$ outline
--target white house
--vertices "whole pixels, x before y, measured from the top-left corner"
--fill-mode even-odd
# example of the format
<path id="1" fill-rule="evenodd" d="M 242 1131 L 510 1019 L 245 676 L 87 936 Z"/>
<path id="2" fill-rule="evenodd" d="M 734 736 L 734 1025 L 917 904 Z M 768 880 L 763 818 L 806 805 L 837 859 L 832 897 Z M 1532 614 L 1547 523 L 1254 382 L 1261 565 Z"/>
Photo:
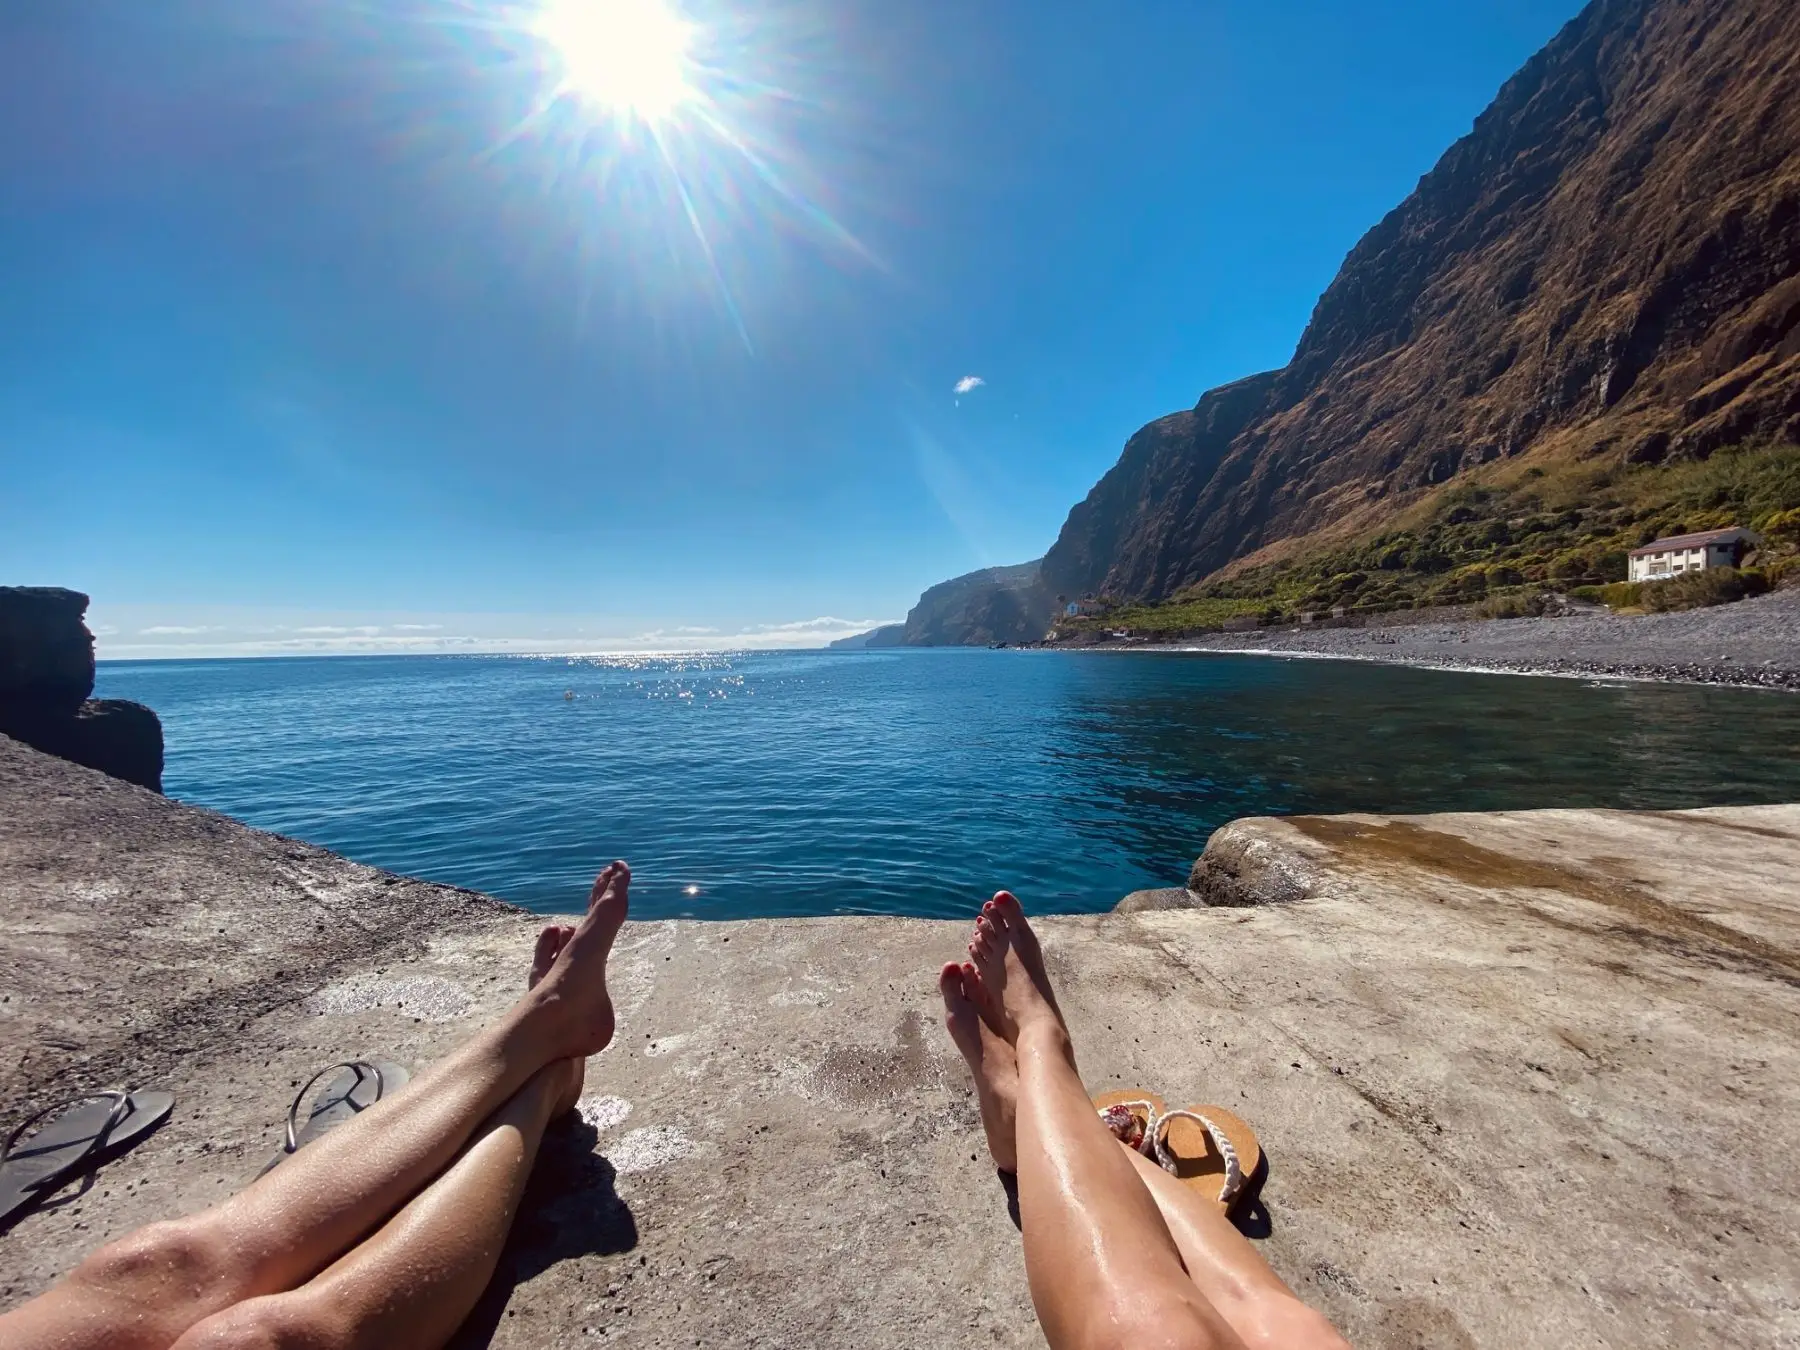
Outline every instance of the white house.
<path id="1" fill-rule="evenodd" d="M 1660 539 L 1629 553 L 1629 580 L 1634 581 L 1658 580 L 1713 567 L 1735 567 L 1745 552 L 1757 542 L 1755 534 L 1743 528 L 1731 528 Z"/>

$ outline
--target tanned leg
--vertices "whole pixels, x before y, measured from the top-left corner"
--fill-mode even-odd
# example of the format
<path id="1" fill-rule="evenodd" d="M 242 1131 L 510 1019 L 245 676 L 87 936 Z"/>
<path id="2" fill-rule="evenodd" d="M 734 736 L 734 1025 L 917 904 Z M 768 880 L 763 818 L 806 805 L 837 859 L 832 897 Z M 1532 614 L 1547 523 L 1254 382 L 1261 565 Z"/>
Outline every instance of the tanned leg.
<path id="1" fill-rule="evenodd" d="M 1194 1284 L 1248 1346 L 1293 1346 L 1303 1350 L 1339 1350 L 1346 1343 L 1322 1316 L 1299 1301 L 1237 1229 L 1212 1204 L 1139 1153 L 1120 1146 L 1153 1197 Z M 991 1026 L 999 1017 L 984 995 L 974 965 L 946 965 L 940 975 L 940 990 L 945 1002 L 947 1029 L 968 1063 L 976 1086 L 991 1154 L 998 1169 L 1015 1172 L 1018 1071 L 1014 1052 Z"/>
<path id="2" fill-rule="evenodd" d="M 984 909 L 971 950 L 980 983 L 997 1011 L 997 1033 L 1016 1050 L 1018 1078 L 1016 1149 L 1026 1269 L 1037 1314 L 1052 1350 L 1195 1350 L 1242 1346 L 1241 1341 L 1188 1277 L 1175 1241 L 1129 1158 L 1098 1117 L 1077 1073 L 1068 1034 L 1053 1001 L 1037 943 L 1014 897 L 1003 891 Z"/>
<path id="3" fill-rule="evenodd" d="M 945 1004 L 947 1031 L 969 1065 L 976 1089 L 990 1156 L 999 1172 L 1016 1175 L 1018 1164 L 1015 1140 L 1018 1076 L 1015 1052 L 980 1016 L 980 984 L 973 964 L 945 964 L 939 976 L 939 988 Z"/>
<path id="4" fill-rule="evenodd" d="M 563 1060 L 540 1071 L 477 1132 L 459 1159 L 373 1235 L 298 1290 L 249 1299 L 197 1324 L 178 1341 L 173 1350 L 241 1350 L 245 1347 L 292 1346 L 315 1350 L 437 1350 L 451 1338 L 487 1287 L 506 1241 L 548 1121 L 574 1107 L 583 1085 L 581 1060 Z M 534 985 L 573 930 L 546 930 L 533 970 Z"/>
<path id="5" fill-rule="evenodd" d="M 1302 1302 L 1278 1276 L 1244 1235 L 1227 1219 L 1218 1206 L 1135 1150 L 1123 1149 L 1155 1201 L 1178 1248 L 1190 1278 L 1249 1347 L 1291 1347 L 1295 1350 L 1349 1350 L 1346 1342 L 1323 1316 Z"/>
<path id="6" fill-rule="evenodd" d="M 629 868 L 615 862 L 596 879 L 585 918 L 567 937 L 552 929 L 539 940 L 556 953 L 547 973 L 510 1012 L 407 1086 L 321 1137 L 234 1197 L 201 1214 L 141 1230 L 96 1252 L 51 1291 L 0 1319 L 0 1344 L 19 1350 L 164 1350 L 201 1320 L 248 1299 L 298 1288 L 370 1234 L 457 1158 L 476 1131 L 549 1065 L 597 1053 L 611 1041 L 615 1019 L 605 983 L 605 962 L 628 907 Z"/>

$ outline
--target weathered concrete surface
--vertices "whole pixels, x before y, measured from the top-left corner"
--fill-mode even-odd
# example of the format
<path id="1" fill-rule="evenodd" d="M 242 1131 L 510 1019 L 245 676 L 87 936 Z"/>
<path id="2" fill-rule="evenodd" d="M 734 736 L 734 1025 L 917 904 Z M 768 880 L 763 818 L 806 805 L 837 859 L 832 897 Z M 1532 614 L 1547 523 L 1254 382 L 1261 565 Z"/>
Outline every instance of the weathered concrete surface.
<path id="1" fill-rule="evenodd" d="M 1584 843 L 1597 817 L 1559 812 L 1567 889 L 1516 866 L 1487 877 L 1450 843 L 1368 843 L 1369 821 L 1245 823 L 1324 880 L 1295 903 L 1045 920 L 1045 938 L 1091 1086 L 1150 1086 L 1177 1100 L 1227 1103 L 1257 1125 L 1270 1155 L 1268 1258 L 1361 1346 L 1795 1344 L 1800 1328 L 1800 1194 L 1790 1144 L 1800 1133 L 1800 807 L 1659 818 L 1628 837 L 1679 840 L 1676 870 L 1638 846 L 1614 868 Z M 1037 1345 L 1017 1242 L 985 1158 L 963 1070 L 938 1029 L 932 975 L 964 940 L 957 924 L 851 919 L 630 925 L 617 954 L 620 1039 L 590 1066 L 587 1120 L 549 1148 L 506 1270 L 469 1339 L 510 1348 L 580 1344 L 871 1347 L 956 1343 Z M 273 1148 L 292 1087 L 329 1059 L 383 1053 L 421 1065 L 504 1005 L 520 982 L 536 921 L 463 893 L 401 881 L 0 743 L 0 1049 L 9 1113 L 69 1082 L 166 1079 L 182 1094 L 173 1122 L 79 1198 L 0 1237 L 0 1308 L 35 1294 L 103 1238 L 215 1199 L 249 1179 Z M 1404 822 L 1469 844 L 1476 817 Z M 1644 887 L 1659 903 L 1614 901 Z"/>

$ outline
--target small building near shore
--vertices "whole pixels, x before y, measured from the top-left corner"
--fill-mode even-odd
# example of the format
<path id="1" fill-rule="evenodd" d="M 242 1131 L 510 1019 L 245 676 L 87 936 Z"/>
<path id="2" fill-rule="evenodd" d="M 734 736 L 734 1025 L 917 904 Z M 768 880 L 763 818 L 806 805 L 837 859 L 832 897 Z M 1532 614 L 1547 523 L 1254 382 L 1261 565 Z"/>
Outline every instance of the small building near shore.
<path id="1" fill-rule="evenodd" d="M 1629 580 L 1636 582 L 1667 579 L 1671 577 L 1709 568 L 1738 566 L 1744 554 L 1758 541 L 1753 533 L 1740 526 L 1661 539 L 1629 552 Z"/>

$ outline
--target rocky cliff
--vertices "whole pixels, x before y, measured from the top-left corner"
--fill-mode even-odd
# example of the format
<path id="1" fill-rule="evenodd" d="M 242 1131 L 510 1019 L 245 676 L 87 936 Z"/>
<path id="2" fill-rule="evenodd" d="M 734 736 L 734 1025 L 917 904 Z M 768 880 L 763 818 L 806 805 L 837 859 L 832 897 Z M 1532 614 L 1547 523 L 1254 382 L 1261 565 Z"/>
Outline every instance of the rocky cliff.
<path id="1" fill-rule="evenodd" d="M 96 677 L 93 639 L 84 622 L 88 596 L 60 588 L 0 587 L 0 732 L 44 751 L 160 792 L 164 747 L 160 723 L 154 711 L 130 701 L 90 699 Z"/>
<path id="2" fill-rule="evenodd" d="M 983 645 L 998 642 L 1036 641 L 1044 636 L 1052 621 L 1055 601 L 1042 580 L 1039 561 L 1014 566 L 985 569 L 942 583 L 926 591 L 906 619 L 904 639 L 908 646 Z"/>
<path id="3" fill-rule="evenodd" d="M 829 645 L 829 650 L 862 650 L 895 647 L 905 645 L 905 624 L 901 623 L 882 626 L 853 636 L 833 641 Z"/>
<path id="4" fill-rule="evenodd" d="M 1355 247 L 1318 305 L 1289 366 L 1208 392 L 1195 407 L 1147 425 L 1067 522 L 1042 564 L 1049 591 L 1164 600 L 1236 563 L 1373 535 L 1495 461 L 1653 463 L 1706 457 L 1723 446 L 1800 438 L 1800 7 L 1791 0 L 1596 0 L 1518 73 L 1412 194 Z"/>

